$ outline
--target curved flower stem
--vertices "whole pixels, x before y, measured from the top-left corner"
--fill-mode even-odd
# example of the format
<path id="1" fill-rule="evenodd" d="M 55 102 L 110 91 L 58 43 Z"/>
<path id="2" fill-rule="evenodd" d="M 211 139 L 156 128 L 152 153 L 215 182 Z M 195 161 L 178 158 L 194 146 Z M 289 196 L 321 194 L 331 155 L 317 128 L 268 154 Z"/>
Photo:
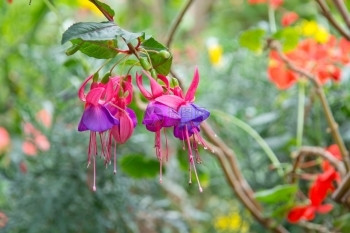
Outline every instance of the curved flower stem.
<path id="1" fill-rule="evenodd" d="M 291 70 L 310 80 L 315 87 L 316 93 L 320 101 L 329 127 L 332 135 L 333 139 L 338 146 L 341 152 L 347 172 L 350 168 L 350 160 L 349 153 L 345 146 L 343 139 L 340 134 L 337 123 L 335 120 L 332 112 L 329 105 L 323 89 L 317 78 L 317 77 L 305 70 L 298 67 L 294 65 L 282 51 L 281 46 L 277 41 L 270 41 L 269 45 L 271 49 L 273 49 L 277 51 L 279 55 L 282 60 L 288 67 Z"/>
<path id="2" fill-rule="evenodd" d="M 119 63 L 120 65 L 120 61 L 121 62 L 129 56 L 127 53 L 126 55 L 125 55 L 117 61 L 116 62 L 111 68 L 110 71 L 111 74 L 113 70 Z"/>
<path id="3" fill-rule="evenodd" d="M 224 120 L 226 120 L 232 123 L 247 133 L 256 141 L 266 154 L 272 163 L 278 170 L 278 174 L 282 177 L 284 174 L 281 164 L 274 152 L 272 150 L 262 137 L 249 125 L 241 120 L 235 117 L 236 116 L 229 115 L 220 111 L 212 111 L 218 115 L 220 115 L 226 119 Z"/>
<path id="4" fill-rule="evenodd" d="M 194 0 L 188 0 L 185 4 L 183 8 L 178 15 L 171 27 L 169 31 L 168 36 L 166 42 L 166 46 L 169 48 L 173 40 L 173 38 L 177 29 L 181 22 L 185 14 Z"/>
<path id="5" fill-rule="evenodd" d="M 305 102 L 305 87 L 306 83 L 305 81 L 301 79 L 298 83 L 298 108 L 297 125 L 297 129 L 296 144 L 297 148 L 300 148 L 302 145 L 303 134 L 304 120 L 305 106 L 304 108 Z"/>

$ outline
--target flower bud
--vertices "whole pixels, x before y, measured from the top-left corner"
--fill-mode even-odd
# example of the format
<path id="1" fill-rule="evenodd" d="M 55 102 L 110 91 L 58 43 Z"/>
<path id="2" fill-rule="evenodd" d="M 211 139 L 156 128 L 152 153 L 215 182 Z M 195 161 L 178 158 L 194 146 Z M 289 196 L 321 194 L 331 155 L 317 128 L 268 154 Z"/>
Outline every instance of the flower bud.
<path id="1" fill-rule="evenodd" d="M 159 53 L 159 55 L 163 57 L 165 59 L 169 59 L 171 55 L 167 50 L 161 50 Z"/>
<path id="2" fill-rule="evenodd" d="M 143 68 L 144 69 L 148 71 L 148 70 L 152 69 L 152 67 L 150 63 L 148 62 L 147 58 L 141 57 L 139 60 L 141 65 Z"/>
<path id="3" fill-rule="evenodd" d="M 76 44 L 67 49 L 65 53 L 66 53 L 67 56 L 73 55 L 75 53 L 80 49 L 81 45 L 82 44 Z"/>
<path id="4" fill-rule="evenodd" d="M 109 73 L 108 71 L 103 77 L 101 81 L 101 83 L 105 83 L 104 84 L 108 82 L 111 75 L 110 71 Z"/>

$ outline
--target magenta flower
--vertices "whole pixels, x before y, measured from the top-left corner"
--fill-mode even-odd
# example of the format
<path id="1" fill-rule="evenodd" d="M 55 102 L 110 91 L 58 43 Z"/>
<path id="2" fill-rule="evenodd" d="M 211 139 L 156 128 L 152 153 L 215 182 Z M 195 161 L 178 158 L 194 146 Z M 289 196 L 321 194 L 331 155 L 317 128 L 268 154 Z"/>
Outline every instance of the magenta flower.
<path id="1" fill-rule="evenodd" d="M 104 151 L 104 144 L 105 132 L 110 129 L 115 125 L 118 125 L 119 123 L 118 119 L 114 117 L 112 113 L 108 110 L 107 105 L 112 99 L 114 94 L 114 86 L 111 80 L 110 80 L 105 84 L 94 82 L 91 85 L 90 91 L 85 96 L 84 90 L 87 84 L 93 77 L 93 74 L 85 80 L 79 89 L 78 94 L 81 101 L 85 102 L 85 109 L 82 116 L 78 127 L 78 131 L 83 131 L 90 130 L 90 136 L 88 154 L 88 167 L 91 162 L 91 158 L 93 158 L 94 175 L 93 182 L 93 190 L 96 191 L 96 162 L 95 157 L 98 153 L 96 139 L 96 132 L 100 133 L 99 134 L 101 143 L 102 151 Z"/>
<path id="2" fill-rule="evenodd" d="M 198 106 L 193 103 L 195 99 L 195 93 L 199 83 L 199 76 L 198 69 L 196 69 L 194 75 L 192 82 L 185 96 L 184 96 L 183 92 L 180 87 L 175 87 L 172 91 L 175 95 L 167 95 L 158 97 L 157 101 L 170 107 L 176 109 L 181 118 L 178 124 L 174 125 L 174 136 L 185 142 L 186 141 L 188 152 L 190 167 L 190 179 L 189 183 L 191 183 L 191 166 L 193 167 L 197 180 L 199 187 L 200 192 L 202 192 L 197 173 L 194 161 L 193 150 L 195 151 L 197 164 L 201 162 L 198 151 L 198 145 L 203 145 L 204 149 L 207 149 L 208 147 L 200 135 L 200 123 L 208 118 L 211 113 L 205 109 Z M 192 136 L 193 142 L 192 144 L 190 140 Z"/>
<path id="3" fill-rule="evenodd" d="M 137 123 L 136 115 L 133 110 L 126 107 L 132 102 L 133 87 L 131 81 L 131 76 L 129 75 L 124 78 L 116 77 L 114 81 L 120 84 L 120 92 L 126 94 L 119 97 L 118 92 L 115 97 L 110 104 L 109 107 L 113 113 L 114 116 L 120 121 L 120 125 L 116 125 L 111 129 L 111 133 L 116 142 L 120 144 L 124 144 L 131 136 Z"/>
<path id="4" fill-rule="evenodd" d="M 160 182 L 162 182 L 162 167 L 163 157 L 161 151 L 161 130 L 163 127 L 165 132 L 165 128 L 174 126 L 178 124 L 180 120 L 180 117 L 176 110 L 164 104 L 157 102 L 157 98 L 168 94 L 169 90 L 169 83 L 166 77 L 158 74 L 158 78 L 165 84 L 164 88 L 152 78 L 149 74 L 145 73 L 150 81 L 151 93 L 144 88 L 142 81 L 142 75 L 138 75 L 136 78 L 136 81 L 141 93 L 150 101 L 146 109 L 142 123 L 145 125 L 148 130 L 155 133 L 155 143 L 156 153 L 157 157 L 160 162 Z M 168 153 L 167 142 L 166 144 L 166 149 L 167 153 L 165 158 L 168 159 Z"/>
<path id="5" fill-rule="evenodd" d="M 101 156 L 103 156 L 106 165 L 111 163 L 112 153 L 112 148 L 113 146 L 114 173 L 116 173 L 116 149 L 117 143 L 122 144 L 126 142 L 130 138 L 137 123 L 136 115 L 133 110 L 127 107 L 130 103 L 132 99 L 132 91 L 131 76 L 123 77 L 110 77 L 107 83 L 92 82 L 89 92 L 85 95 L 84 90 L 87 84 L 92 78 L 94 76 L 89 76 L 83 83 L 78 92 L 79 97 L 85 104 L 85 109 L 78 127 L 78 131 L 83 131 L 90 130 L 90 137 L 88 153 L 88 167 L 91 162 L 91 157 L 93 160 L 94 171 L 93 186 L 93 190 L 96 191 L 96 163 L 95 158 L 98 153 L 96 138 L 96 133 L 99 133 L 101 148 Z"/>
<path id="6" fill-rule="evenodd" d="M 82 85 L 79 90 L 79 97 L 82 101 L 86 103 L 84 112 L 81 119 L 78 127 L 78 131 L 84 131 L 89 130 L 95 132 L 103 132 L 111 128 L 115 125 L 119 125 L 119 122 L 110 112 L 105 105 L 113 98 L 113 85 L 110 81 L 106 84 L 96 83 L 92 85 L 90 90 L 86 96 L 84 90 L 87 82 L 91 80 L 93 76 L 89 76 Z"/>
<path id="7" fill-rule="evenodd" d="M 156 133 L 155 146 L 157 156 L 160 162 L 160 166 L 162 166 L 162 156 L 160 150 L 160 129 L 174 126 L 174 136 L 185 142 L 186 141 L 190 166 L 190 178 L 189 183 L 191 183 L 191 166 L 194 169 L 200 192 L 202 192 L 202 188 L 199 181 L 195 165 L 193 154 L 194 149 L 197 163 L 201 162 L 198 151 L 198 145 L 203 145 L 206 150 L 207 146 L 199 133 L 200 131 L 200 123 L 208 118 L 210 114 L 206 109 L 200 107 L 193 103 L 195 98 L 195 93 L 199 83 L 199 76 L 198 71 L 196 68 L 192 82 L 185 96 L 182 90 L 180 87 L 169 88 L 169 84 L 167 78 L 161 75 L 157 77 L 165 84 L 164 88 L 153 79 L 153 78 L 146 74 L 150 81 L 152 93 L 148 92 L 142 85 L 142 76 L 137 76 L 136 81 L 141 92 L 150 102 L 147 107 L 143 121 L 143 122 L 148 130 Z M 161 169 L 160 171 L 160 182 L 161 180 Z"/>

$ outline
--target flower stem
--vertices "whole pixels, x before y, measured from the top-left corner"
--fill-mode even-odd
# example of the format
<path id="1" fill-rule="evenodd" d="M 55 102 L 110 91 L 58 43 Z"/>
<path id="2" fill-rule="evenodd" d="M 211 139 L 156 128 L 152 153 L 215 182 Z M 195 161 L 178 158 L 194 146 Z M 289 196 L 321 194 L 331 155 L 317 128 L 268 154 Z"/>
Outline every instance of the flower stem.
<path id="1" fill-rule="evenodd" d="M 234 116 L 226 114 L 226 113 L 220 111 L 214 110 L 215 115 L 224 117 L 226 120 L 232 123 L 250 135 L 256 141 L 266 154 L 272 163 L 277 169 L 278 174 L 282 177 L 284 174 L 281 164 L 277 157 L 269 146 L 265 141 L 251 126 L 239 119 Z"/>
<path id="2" fill-rule="evenodd" d="M 297 127 L 296 144 L 297 148 L 300 148 L 302 145 L 303 134 L 304 118 L 304 113 L 305 107 L 304 109 L 305 101 L 305 84 L 306 84 L 305 80 L 301 79 L 298 83 L 298 108 L 297 123 Z"/>
<path id="3" fill-rule="evenodd" d="M 277 30 L 276 25 L 275 14 L 275 10 L 271 4 L 270 3 L 270 2 L 272 0 L 268 1 L 268 16 L 270 31 L 271 33 L 275 33 Z"/>

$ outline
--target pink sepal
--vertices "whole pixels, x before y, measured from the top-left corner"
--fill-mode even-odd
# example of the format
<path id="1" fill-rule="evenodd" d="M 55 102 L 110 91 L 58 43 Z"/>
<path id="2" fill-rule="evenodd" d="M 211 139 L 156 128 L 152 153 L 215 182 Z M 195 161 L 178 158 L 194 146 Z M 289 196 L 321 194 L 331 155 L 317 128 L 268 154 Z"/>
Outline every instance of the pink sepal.
<path id="1" fill-rule="evenodd" d="M 85 87 L 88 82 L 93 78 L 93 75 L 89 75 L 91 76 L 87 77 L 85 81 L 83 82 L 78 91 L 78 97 L 79 97 L 81 101 L 85 102 L 86 100 L 86 96 L 84 92 Z"/>
<path id="2" fill-rule="evenodd" d="M 155 101 L 156 101 L 165 105 L 177 111 L 179 107 L 185 103 L 184 99 L 181 98 L 177 96 L 173 95 L 163 95 L 156 98 L 155 97 Z"/>
<path id="3" fill-rule="evenodd" d="M 199 75 L 198 68 L 195 69 L 195 70 L 193 79 L 191 84 L 186 94 L 185 99 L 186 101 L 193 102 L 195 98 L 195 93 L 199 83 Z"/>
<path id="4" fill-rule="evenodd" d="M 99 88 L 95 88 L 89 91 L 86 97 L 86 102 L 89 104 L 93 104 L 91 105 L 97 106 L 99 104 L 99 100 L 100 100 L 102 95 L 104 91 L 104 88 L 102 87 L 97 87 Z"/>

